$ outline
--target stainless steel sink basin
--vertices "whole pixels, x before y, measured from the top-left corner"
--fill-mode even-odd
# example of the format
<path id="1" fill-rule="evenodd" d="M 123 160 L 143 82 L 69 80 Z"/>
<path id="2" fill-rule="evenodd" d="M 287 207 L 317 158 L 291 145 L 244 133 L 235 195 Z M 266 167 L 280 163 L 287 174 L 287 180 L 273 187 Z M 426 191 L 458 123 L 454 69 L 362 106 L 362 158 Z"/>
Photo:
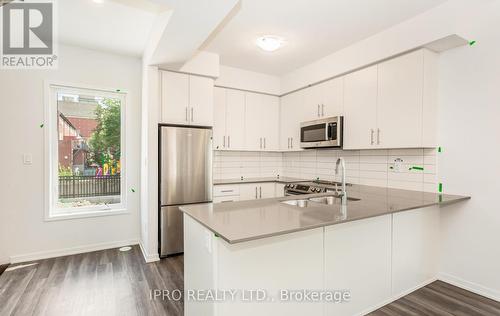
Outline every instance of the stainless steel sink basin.
<path id="1" fill-rule="evenodd" d="M 333 195 L 329 195 L 331 196 L 326 196 L 313 198 L 309 198 L 309 201 L 323 204 L 332 205 L 336 203 L 340 203 L 341 197 L 339 196 Z M 358 201 L 361 200 L 357 198 L 347 197 L 347 200 L 350 201 Z"/>
<path id="2" fill-rule="evenodd" d="M 309 201 L 304 199 L 301 199 L 297 200 L 290 200 L 282 201 L 281 203 L 290 205 L 295 206 L 302 208 L 307 207 Z"/>

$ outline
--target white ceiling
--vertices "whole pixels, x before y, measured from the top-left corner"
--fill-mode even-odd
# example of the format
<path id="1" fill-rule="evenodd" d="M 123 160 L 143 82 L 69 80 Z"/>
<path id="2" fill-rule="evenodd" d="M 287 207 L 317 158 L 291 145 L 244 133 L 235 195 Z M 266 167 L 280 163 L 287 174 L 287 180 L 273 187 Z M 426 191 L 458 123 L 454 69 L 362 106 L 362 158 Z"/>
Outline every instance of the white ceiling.
<path id="1" fill-rule="evenodd" d="M 262 0 L 242 0 L 241 9 L 210 42 L 205 45 L 204 50 L 220 54 L 221 64 L 274 75 L 281 75 L 294 70 L 370 36 L 430 9 L 447 0 Z M 265 35 L 277 35 L 283 37 L 287 43 L 280 50 L 271 53 L 260 50 L 255 44 L 256 38 Z"/>
<path id="2" fill-rule="evenodd" d="M 56 3 L 59 42 L 82 47 L 133 56 L 141 56 L 145 47 L 154 21 L 159 11 L 166 8 L 145 0 L 103 0 L 103 4 L 98 4 L 91 0 L 63 0 Z"/>

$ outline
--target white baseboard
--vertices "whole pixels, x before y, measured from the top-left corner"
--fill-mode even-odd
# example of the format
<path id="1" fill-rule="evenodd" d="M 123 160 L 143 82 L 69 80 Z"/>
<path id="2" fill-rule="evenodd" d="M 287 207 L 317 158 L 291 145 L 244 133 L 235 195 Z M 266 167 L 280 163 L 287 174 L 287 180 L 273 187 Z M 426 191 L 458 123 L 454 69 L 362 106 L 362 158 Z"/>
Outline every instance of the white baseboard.
<path id="1" fill-rule="evenodd" d="M 138 244 L 138 240 L 130 240 L 126 241 L 121 241 L 88 245 L 84 246 L 69 248 L 54 250 L 32 253 L 28 254 L 16 255 L 10 257 L 11 264 L 18 263 L 26 262 L 45 259 L 51 258 L 71 255 L 108 249 L 134 245 Z"/>
<path id="2" fill-rule="evenodd" d="M 414 287 L 397 294 L 392 296 L 391 298 L 381 303 L 369 308 L 358 314 L 360 316 L 362 316 L 370 313 L 375 311 L 376 310 L 401 298 L 419 289 L 426 286 L 431 283 L 437 280 L 437 278 L 432 278 Z"/>
<path id="3" fill-rule="evenodd" d="M 139 242 L 139 245 L 146 263 L 150 263 L 158 261 L 160 261 L 159 255 L 158 253 L 154 254 L 147 254 L 143 245 L 142 246 L 142 242 Z"/>
<path id="4" fill-rule="evenodd" d="M 449 274 L 443 273 L 439 273 L 438 278 L 440 280 L 463 289 L 474 293 L 491 299 L 500 302 L 500 291 L 486 287 L 476 283 L 470 282 Z"/>

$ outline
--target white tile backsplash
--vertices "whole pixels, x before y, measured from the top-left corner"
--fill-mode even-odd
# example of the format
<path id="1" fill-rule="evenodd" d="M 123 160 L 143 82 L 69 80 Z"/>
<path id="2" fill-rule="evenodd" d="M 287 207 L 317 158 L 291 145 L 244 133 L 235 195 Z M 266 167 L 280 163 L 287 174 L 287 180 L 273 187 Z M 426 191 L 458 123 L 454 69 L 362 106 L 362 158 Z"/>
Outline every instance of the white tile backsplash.
<path id="1" fill-rule="evenodd" d="M 214 178 L 219 179 L 261 177 L 276 177 L 276 175 L 308 179 L 340 180 L 340 177 L 335 175 L 335 163 L 338 157 L 342 157 L 346 160 L 347 181 L 351 183 L 416 190 L 437 192 L 437 162 L 435 149 L 404 149 L 347 151 L 328 149 L 310 150 L 298 152 L 242 152 L 214 151 Z M 400 159 L 400 169 L 396 171 L 395 164 L 395 159 Z M 421 167 L 425 170 L 415 170 L 410 167 Z"/>

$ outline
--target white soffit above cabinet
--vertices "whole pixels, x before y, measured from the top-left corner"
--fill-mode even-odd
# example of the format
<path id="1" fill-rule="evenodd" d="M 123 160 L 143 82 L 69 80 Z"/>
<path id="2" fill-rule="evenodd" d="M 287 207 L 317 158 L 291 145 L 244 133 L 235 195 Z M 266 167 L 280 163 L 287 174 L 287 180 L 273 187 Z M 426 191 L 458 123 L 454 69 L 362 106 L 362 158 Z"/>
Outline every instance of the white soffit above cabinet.
<path id="1" fill-rule="evenodd" d="M 445 0 L 331 0 L 296 1 L 282 0 L 267 1 L 263 0 L 242 0 L 240 9 L 224 27 L 208 42 L 204 45 L 203 49 L 221 55 L 221 64 L 248 70 L 275 75 L 281 75 L 303 66 L 399 23 L 442 4 Z M 284 46 L 275 52 L 264 52 L 254 44 L 258 37 L 268 34 L 284 37 L 285 42 Z"/>

